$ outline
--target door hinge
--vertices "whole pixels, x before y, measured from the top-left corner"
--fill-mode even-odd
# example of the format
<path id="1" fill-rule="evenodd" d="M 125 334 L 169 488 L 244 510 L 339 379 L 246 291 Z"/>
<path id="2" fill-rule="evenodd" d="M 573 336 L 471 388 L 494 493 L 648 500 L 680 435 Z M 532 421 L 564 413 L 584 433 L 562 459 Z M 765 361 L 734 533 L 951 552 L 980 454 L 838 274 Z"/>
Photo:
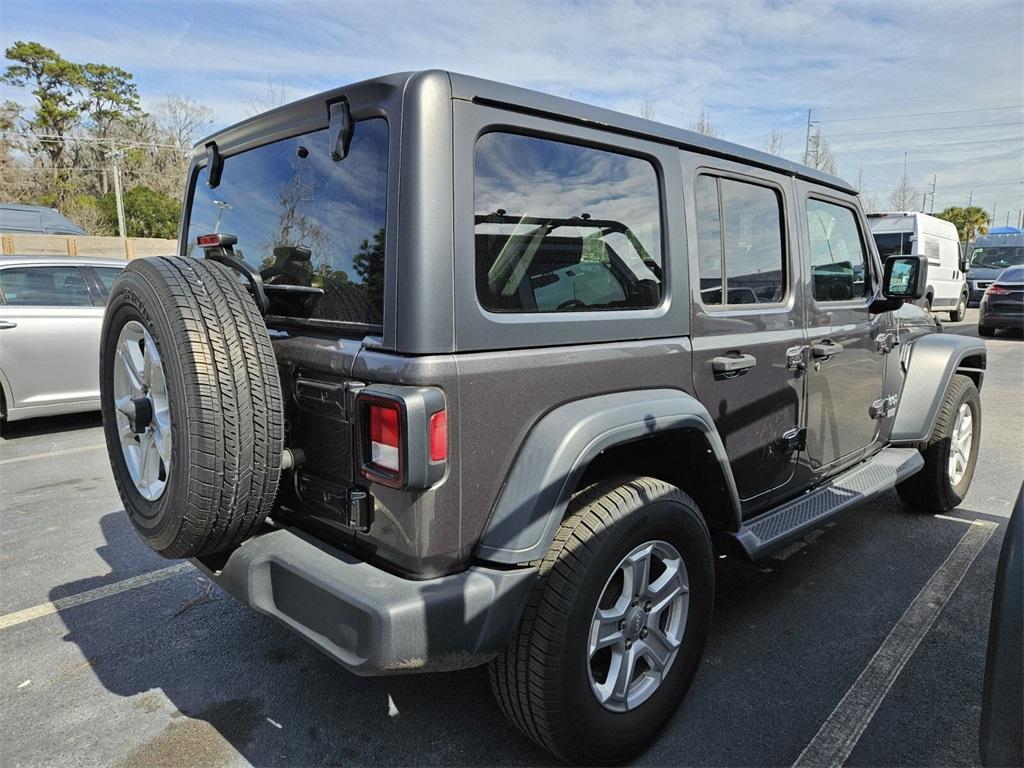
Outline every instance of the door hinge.
<path id="1" fill-rule="evenodd" d="M 800 371 L 806 370 L 807 365 L 805 353 L 807 346 L 795 346 L 786 349 L 786 364 L 788 369 Z"/>
<path id="2" fill-rule="evenodd" d="M 899 397 L 896 393 L 887 397 L 879 399 L 873 402 L 869 410 L 872 419 L 882 419 L 887 418 L 895 412 Z"/>
<path id="3" fill-rule="evenodd" d="M 877 335 L 875 339 L 876 346 L 876 350 L 881 353 L 888 353 L 899 344 L 898 334 L 890 332 L 886 332 Z"/>
<path id="4" fill-rule="evenodd" d="M 806 446 L 806 437 L 807 431 L 806 427 L 799 427 L 787 431 L 783 435 L 777 442 L 779 445 L 782 453 L 800 452 L 805 450 Z"/>

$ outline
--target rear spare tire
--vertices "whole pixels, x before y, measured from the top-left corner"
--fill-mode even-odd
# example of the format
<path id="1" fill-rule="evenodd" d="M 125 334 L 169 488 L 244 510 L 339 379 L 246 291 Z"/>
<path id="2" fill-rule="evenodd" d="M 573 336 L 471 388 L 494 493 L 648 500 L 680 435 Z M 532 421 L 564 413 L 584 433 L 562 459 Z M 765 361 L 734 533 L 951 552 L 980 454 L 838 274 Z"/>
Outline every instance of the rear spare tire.
<path id="1" fill-rule="evenodd" d="M 281 388 L 275 359 L 263 319 L 234 272 L 216 263 L 187 258 L 163 257 L 133 260 L 116 280 L 109 295 L 101 337 L 100 386 L 105 438 L 116 485 L 130 519 L 149 547 L 169 558 L 200 556 L 231 548 L 250 536 L 268 516 L 278 487 L 284 433 Z"/>

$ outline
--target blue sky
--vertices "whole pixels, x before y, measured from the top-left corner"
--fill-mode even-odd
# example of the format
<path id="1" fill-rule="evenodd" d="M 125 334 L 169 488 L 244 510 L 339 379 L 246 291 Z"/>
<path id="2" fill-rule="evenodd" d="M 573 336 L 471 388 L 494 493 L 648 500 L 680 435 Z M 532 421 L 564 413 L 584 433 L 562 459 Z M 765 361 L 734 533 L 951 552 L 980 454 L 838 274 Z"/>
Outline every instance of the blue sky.
<path id="1" fill-rule="evenodd" d="M 218 126 L 246 117 L 268 95 L 268 80 L 292 99 L 386 72 L 439 67 L 525 86 L 636 114 L 644 101 L 653 104 L 656 120 L 687 127 L 704 107 L 723 138 L 762 149 L 773 126 L 783 133 L 783 155 L 801 159 L 808 107 L 832 145 L 842 176 L 854 182 L 862 172 L 864 189 L 884 201 L 902 173 L 904 151 L 909 152 L 909 177 L 922 192 L 937 174 L 935 210 L 972 200 L 995 213 L 1000 225 L 1024 206 L 1024 3 L 965 0 L 814 2 L 535 2 L 332 2 L 328 3 L 74 2 L 4 0 L 0 9 L 0 41 L 5 47 L 17 40 L 37 40 L 71 59 L 117 65 L 134 73 L 145 104 L 171 94 L 190 96 L 213 108 Z M 2 88 L 0 97 L 28 101 L 18 89 Z"/>

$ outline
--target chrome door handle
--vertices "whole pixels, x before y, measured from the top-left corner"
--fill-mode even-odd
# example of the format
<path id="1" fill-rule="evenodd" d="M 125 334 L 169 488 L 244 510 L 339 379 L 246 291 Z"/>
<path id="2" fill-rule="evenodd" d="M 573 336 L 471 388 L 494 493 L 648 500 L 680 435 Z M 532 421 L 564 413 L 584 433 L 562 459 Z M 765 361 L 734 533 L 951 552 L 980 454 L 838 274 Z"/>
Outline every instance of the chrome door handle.
<path id="1" fill-rule="evenodd" d="M 821 342 L 817 342 L 811 345 L 812 354 L 814 358 L 827 358 L 840 353 L 843 351 L 843 345 L 827 340 Z"/>
<path id="2" fill-rule="evenodd" d="M 0 330 L 8 329 L 12 329 L 17 327 L 17 323 L 9 321 L 0 321 Z"/>
<path id="3" fill-rule="evenodd" d="M 752 355 L 748 354 L 740 354 L 738 355 L 725 355 L 716 357 L 711 360 L 713 373 L 721 374 L 738 374 L 757 365 L 757 359 Z"/>

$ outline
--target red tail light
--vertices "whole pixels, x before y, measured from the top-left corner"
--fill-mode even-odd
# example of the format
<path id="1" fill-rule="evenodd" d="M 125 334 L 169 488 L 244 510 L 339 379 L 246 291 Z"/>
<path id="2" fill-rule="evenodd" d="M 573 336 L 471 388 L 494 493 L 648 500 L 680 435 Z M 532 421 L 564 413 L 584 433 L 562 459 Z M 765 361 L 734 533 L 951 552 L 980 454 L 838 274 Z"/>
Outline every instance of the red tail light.
<path id="1" fill-rule="evenodd" d="M 986 289 L 985 294 L 990 295 L 1004 295 L 1010 293 L 1009 290 L 997 284 L 992 284 Z"/>
<path id="2" fill-rule="evenodd" d="M 433 462 L 446 461 L 448 456 L 447 421 L 447 411 L 440 411 L 433 414 L 430 419 L 429 430 L 430 460 Z"/>
<path id="3" fill-rule="evenodd" d="M 401 414 L 397 405 L 377 402 L 369 405 L 368 412 L 370 451 L 370 464 L 386 471 L 398 473 L 400 468 L 401 444 Z"/>

